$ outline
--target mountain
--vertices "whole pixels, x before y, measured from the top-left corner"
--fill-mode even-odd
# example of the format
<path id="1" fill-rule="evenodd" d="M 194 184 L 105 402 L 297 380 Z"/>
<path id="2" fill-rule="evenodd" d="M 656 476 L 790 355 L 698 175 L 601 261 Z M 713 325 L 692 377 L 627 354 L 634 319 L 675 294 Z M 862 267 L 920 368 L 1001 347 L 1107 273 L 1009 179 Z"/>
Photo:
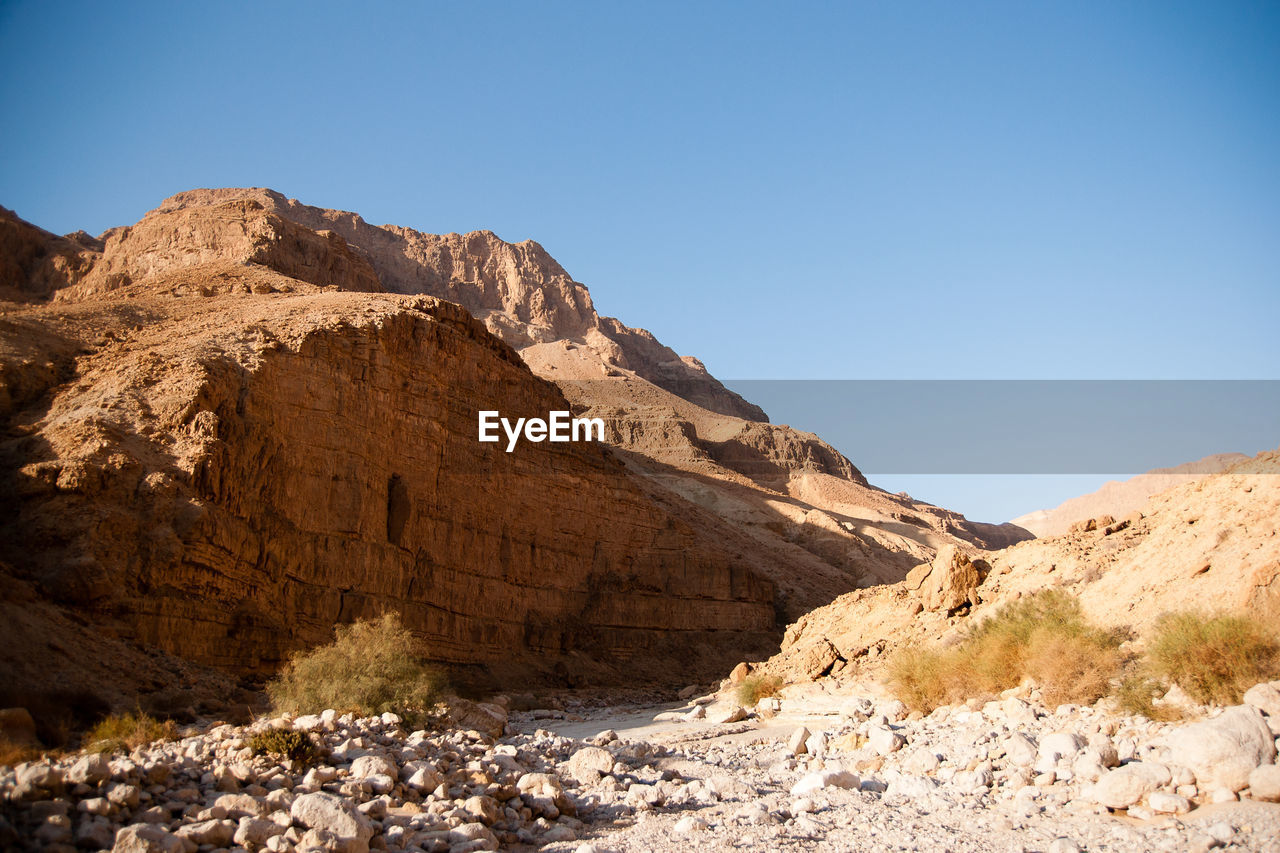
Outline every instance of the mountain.
<path id="1" fill-rule="evenodd" d="M 1016 518 L 1010 523 L 1030 531 L 1040 538 L 1057 536 L 1067 532 L 1074 523 L 1109 515 L 1115 518 L 1120 518 L 1142 507 L 1150 497 L 1174 487 L 1210 475 L 1219 473 L 1249 458 L 1243 454 L 1235 453 L 1222 453 L 1172 467 L 1155 469 L 1123 481 L 1108 481 L 1095 492 L 1069 499 L 1052 510 L 1039 510 Z"/>
<path id="2" fill-rule="evenodd" d="M 0 572 L 22 595 L 27 642 L 1 657 L 11 690 L 74 689 L 111 646 L 82 643 L 74 650 L 56 640 L 67 621 L 163 660 L 251 680 L 271 674 L 291 651 L 324 641 L 334 624 L 397 609 L 436 659 L 488 684 L 683 681 L 775 648 L 781 623 L 856 587 L 898 579 L 946 544 L 977 554 L 1030 536 L 1016 527 L 973 524 L 960 515 L 873 488 L 848 459 L 814 436 L 769 423 L 761 410 L 724 388 L 696 359 L 679 357 L 646 332 L 597 314 L 587 291 L 535 243 L 507 244 L 488 231 L 438 236 L 366 223 L 355 214 L 309 207 L 266 189 L 221 189 L 179 193 L 137 223 L 99 235 L 51 235 L 6 212 L 0 219 L 0 507 Z M 530 417 L 565 408 L 606 421 L 604 443 L 523 443 L 515 454 L 475 441 L 478 410 Z M 96 687 L 113 703 L 161 689 L 163 679 L 116 679 Z"/>

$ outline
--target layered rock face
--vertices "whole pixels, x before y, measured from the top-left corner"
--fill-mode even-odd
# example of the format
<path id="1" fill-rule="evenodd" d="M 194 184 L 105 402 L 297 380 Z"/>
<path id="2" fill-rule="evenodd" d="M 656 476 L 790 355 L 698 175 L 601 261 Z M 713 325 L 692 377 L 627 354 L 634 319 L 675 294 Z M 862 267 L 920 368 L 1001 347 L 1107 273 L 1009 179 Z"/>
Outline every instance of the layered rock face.
<path id="1" fill-rule="evenodd" d="M 394 225 L 372 226 L 355 213 L 311 207 L 268 189 L 191 190 L 171 197 L 134 228 L 171 228 L 168 223 L 188 216 L 203 217 L 210 207 L 255 203 L 274 217 L 320 233 L 337 235 L 368 259 L 383 288 L 394 293 L 432 295 L 464 306 L 493 332 L 516 349 L 548 341 L 575 340 L 597 353 L 601 363 L 633 371 L 657 385 L 714 411 L 758 421 L 768 420 L 763 411 L 723 387 L 696 359 L 682 358 L 644 330 L 629 328 L 616 319 L 598 316 L 586 287 L 575 280 L 534 240 L 511 245 L 489 231 L 433 235 Z"/>
<path id="2" fill-rule="evenodd" d="M 74 615 L 124 639 L 234 672 L 271 672 L 291 650 L 326 641 L 334 624 L 394 608 L 440 662 L 486 665 L 497 677 L 548 678 L 558 664 L 582 680 L 687 678 L 666 664 L 674 653 L 686 667 L 715 666 L 726 649 L 767 647 L 774 624 L 774 587 L 739 556 L 745 549 L 738 533 L 633 474 L 602 444 L 521 443 L 515 452 L 477 441 L 477 410 L 492 408 L 516 418 L 570 408 L 555 386 L 532 375 L 516 354 L 458 306 L 427 297 L 355 292 L 377 284 L 366 263 L 335 236 L 298 234 L 243 204 L 213 227 L 248 236 L 233 249 L 255 259 L 168 265 L 182 254 L 129 252 L 125 261 L 111 261 L 111 245 L 127 245 L 137 233 L 108 236 L 105 273 L 96 268 L 49 306 L 9 306 L 3 318 L 3 518 L 0 554 L 12 576 Z M 40 677 L 58 683 L 60 666 L 55 653 Z M 302 275 L 340 285 L 316 289 Z M 12 659 L 6 670 L 34 675 Z"/>
<path id="3" fill-rule="evenodd" d="M 861 585 L 895 581 L 948 544 L 974 554 L 1028 535 L 1015 528 L 972 524 L 955 513 L 875 489 L 842 454 L 812 435 L 767 422 L 764 413 L 719 384 L 695 358 L 681 358 L 646 332 L 598 315 L 587 292 L 536 243 L 507 244 L 488 232 L 435 236 L 300 204 L 270 190 L 197 190 L 171 198 L 137 224 L 100 235 L 56 237 L 10 216 L 0 218 L 6 308 L 0 324 L 0 411 L 9 433 L 3 448 L 5 513 L 0 548 L 15 577 L 121 635 L 208 665 L 267 673 L 292 649 L 323 641 L 334 623 L 395 608 L 441 660 L 521 674 L 555 668 L 597 679 L 674 677 L 671 654 L 687 668 L 763 654 L 776 618 L 791 619 Z M 521 444 L 514 454 L 476 441 L 478 409 L 519 418 L 568 408 L 606 421 L 606 445 Z"/>
<path id="4" fill-rule="evenodd" d="M 898 580 L 941 545 L 955 544 L 970 552 L 1001 547 L 1029 536 L 1018 527 L 975 524 L 955 513 L 873 488 L 844 456 L 814 435 L 768 423 L 764 413 L 719 384 L 694 357 L 680 357 L 647 332 L 598 314 L 587 291 L 535 242 L 508 244 L 490 232 L 432 235 L 396 226 L 372 226 L 353 213 L 311 207 L 264 188 L 185 191 L 167 200 L 133 227 L 112 229 L 93 242 L 88 270 L 68 280 L 55 296 L 58 303 L 117 295 L 133 281 L 180 295 L 226 291 L 219 279 L 201 280 L 197 271 L 211 264 L 232 263 L 244 270 L 265 266 L 301 281 L 353 290 L 432 295 L 458 303 L 519 352 L 534 373 L 558 384 L 578 412 L 607 421 L 606 441 L 623 450 L 632 471 L 708 511 L 749 537 L 753 565 L 779 588 L 778 609 L 790 620 L 857 586 Z"/>

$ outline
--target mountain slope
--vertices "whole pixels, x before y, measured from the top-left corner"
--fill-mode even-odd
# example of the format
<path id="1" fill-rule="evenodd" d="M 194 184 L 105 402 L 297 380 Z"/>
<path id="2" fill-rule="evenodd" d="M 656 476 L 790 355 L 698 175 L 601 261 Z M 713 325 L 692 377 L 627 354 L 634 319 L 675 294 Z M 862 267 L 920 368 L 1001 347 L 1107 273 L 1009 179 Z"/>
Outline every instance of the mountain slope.
<path id="1" fill-rule="evenodd" d="M 1155 469 L 1122 481 L 1109 481 L 1094 492 L 1069 499 L 1052 510 L 1039 510 L 1013 519 L 1010 523 L 1028 530 L 1041 538 L 1061 535 L 1077 522 L 1109 515 L 1115 518 L 1121 518 L 1140 508 L 1153 496 L 1169 489 L 1225 470 L 1247 459 L 1245 455 L 1236 452 L 1213 455 L 1172 467 Z"/>

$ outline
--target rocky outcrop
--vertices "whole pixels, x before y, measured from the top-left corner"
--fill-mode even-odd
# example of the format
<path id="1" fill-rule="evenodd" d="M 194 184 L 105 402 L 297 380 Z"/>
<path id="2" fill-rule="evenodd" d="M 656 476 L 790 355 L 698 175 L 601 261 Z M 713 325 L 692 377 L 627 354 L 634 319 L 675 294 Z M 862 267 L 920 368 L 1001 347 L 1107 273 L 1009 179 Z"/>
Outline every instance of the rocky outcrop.
<path id="1" fill-rule="evenodd" d="M 78 283 L 56 293 L 59 301 L 73 301 L 109 294 L 130 283 L 215 262 L 262 266 L 298 281 L 350 291 L 376 292 L 384 290 L 365 256 L 354 251 L 341 236 L 331 231 L 313 231 L 269 210 L 262 202 L 251 197 L 237 197 L 198 207 L 164 209 L 152 213 L 134 226 L 112 229 L 102 236 L 102 257 Z"/>
<path id="2" fill-rule="evenodd" d="M 398 226 L 373 226 L 354 213 L 311 207 L 267 189 L 192 190 L 172 196 L 142 221 L 162 221 L 186 215 L 203 216 L 202 210 L 228 204 L 254 203 L 278 217 L 319 233 L 330 232 L 341 237 L 366 257 L 384 288 L 392 293 L 432 295 L 464 306 L 493 332 L 515 348 L 565 339 L 592 349 L 602 364 L 624 367 L 658 386 L 716 412 L 761 421 L 768 420 L 764 412 L 722 386 L 696 359 L 683 359 L 644 330 L 628 328 L 616 319 L 599 317 L 586 288 L 574 280 L 537 242 L 507 243 L 489 231 L 433 235 Z"/>
<path id="3" fill-rule="evenodd" d="M 389 608 L 400 610 L 437 660 L 459 663 L 528 661 L 587 650 L 600 662 L 675 644 L 692 650 L 709 632 L 764 637 L 773 621 L 771 586 L 717 545 L 710 530 L 656 501 L 597 445 L 527 444 L 511 455 L 474 439 L 479 407 L 528 416 L 568 407 L 553 386 L 539 380 L 460 308 L 423 297 L 344 294 L 224 297 L 189 317 L 182 302 L 155 307 L 140 331 L 80 362 L 77 385 L 62 390 L 32 425 L 32 435 L 6 444 L 5 556 L 54 600 L 114 621 L 128 636 L 199 662 L 234 670 L 271 671 L 290 650 L 325 640 L 332 625 Z"/>
<path id="4" fill-rule="evenodd" d="M 0 206 L 0 299 L 22 301 L 45 299 L 57 291 L 77 282 L 91 269 L 98 256 L 99 246 L 86 235 L 59 237 L 23 221 L 12 211 Z"/>
<path id="5" fill-rule="evenodd" d="M 812 679 L 811 655 L 835 648 L 840 660 L 822 675 L 845 677 L 879 671 L 886 652 L 909 646 L 950 642 L 1007 603 L 1047 587 L 1058 587 L 1078 597 L 1086 617 L 1097 625 L 1145 634 L 1163 613 L 1185 610 L 1243 612 L 1264 621 L 1274 621 L 1280 596 L 1280 544 L 1273 532 L 1280 510 L 1280 451 L 1269 451 L 1239 464 L 1223 473 L 1193 481 L 1160 494 L 1127 520 L 1048 539 L 1027 541 L 977 557 L 942 544 L 931 561 L 917 565 L 901 582 L 850 592 L 795 619 L 788 628 L 778 654 L 760 665 L 761 671 L 790 680 Z"/>
<path id="6" fill-rule="evenodd" d="M 536 243 L 508 244 L 489 232 L 437 235 L 366 223 L 354 214 L 309 207 L 268 190 L 197 190 L 171 198 L 132 227 L 60 239 L 16 220 L 12 292 L 31 304 L 0 317 L 0 412 L 9 432 L 2 445 L 0 548 L 18 581 L 135 643 L 159 647 L 201 664 L 265 674 L 291 649 L 325 639 L 332 623 L 398 608 L 439 659 L 526 674 L 533 661 L 562 681 L 616 676 L 622 661 L 640 678 L 670 674 L 663 655 L 674 649 L 691 664 L 760 647 L 777 618 L 792 619 L 850 589 L 899 579 L 947 543 L 975 551 L 1018 534 L 871 487 L 848 459 L 813 435 L 764 422 L 764 413 L 718 384 L 695 358 L 682 358 L 645 332 L 598 315 L 587 291 Z M 511 456 L 475 441 L 477 409 L 531 416 L 566 408 L 607 421 L 607 447 L 526 444 Z M 33 677 L 15 652 L 11 665 Z"/>
<path id="7" fill-rule="evenodd" d="M 599 444 L 522 443 L 515 453 L 475 441 L 479 408 L 528 417 L 571 407 L 554 385 L 532 375 L 517 355 L 460 306 L 426 297 L 382 293 L 367 261 L 339 236 L 311 232 L 248 201 L 194 214 L 178 211 L 106 237 L 103 265 L 60 292 L 55 303 L 7 311 L 0 383 L 5 438 L 0 444 L 0 557 L 12 582 L 33 590 L 39 606 L 58 609 L 137 646 L 161 649 L 195 663 L 243 674 L 271 673 L 290 651 L 327 640 L 334 624 L 394 608 L 440 662 L 485 667 L 488 677 L 580 682 L 671 677 L 669 655 L 710 671 L 736 647 L 767 648 L 775 618 L 775 588 L 746 558 L 741 534 L 634 473 Z M 74 670 L 72 649 L 60 645 L 36 668 L 5 651 L 6 681 L 36 688 Z M 59 629 L 42 616 L 30 625 L 33 643 Z M 184 253 L 183 233 L 204 234 Z"/>
<path id="8" fill-rule="evenodd" d="M 944 545 L 939 550 L 932 563 L 920 565 L 909 573 L 903 583 L 906 588 L 915 592 L 925 610 L 949 614 L 964 606 L 978 603 L 976 591 L 981 579 L 978 571 L 969 557 L 952 545 Z"/>

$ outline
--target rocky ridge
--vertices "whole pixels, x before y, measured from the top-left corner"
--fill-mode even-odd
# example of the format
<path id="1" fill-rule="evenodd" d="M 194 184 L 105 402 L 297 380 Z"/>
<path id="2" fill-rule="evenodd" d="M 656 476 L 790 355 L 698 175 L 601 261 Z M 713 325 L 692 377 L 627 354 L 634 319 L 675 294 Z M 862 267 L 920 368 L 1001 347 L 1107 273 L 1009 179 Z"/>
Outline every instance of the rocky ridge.
<path id="1" fill-rule="evenodd" d="M 1243 453 L 1223 453 L 1173 467 L 1155 469 L 1122 481 L 1109 481 L 1093 493 L 1072 498 L 1051 510 L 1041 510 L 1015 518 L 1010 523 L 1030 531 L 1040 538 L 1049 538 L 1067 533 L 1073 525 L 1092 519 L 1110 516 L 1115 520 L 1141 510 L 1150 498 L 1176 486 L 1222 472 L 1248 459 Z"/>
<path id="2" fill-rule="evenodd" d="M 707 668 L 730 646 L 768 647 L 774 624 L 773 588 L 741 554 L 735 531 L 633 474 L 602 445 L 540 443 L 508 457 L 474 441 L 475 411 L 487 403 L 530 415 L 569 407 L 554 385 L 535 378 L 517 356 L 460 307 L 431 298 L 320 289 L 262 267 L 207 263 L 114 290 L 111 299 L 13 308 L 0 319 L 8 400 L 0 550 L 16 580 L 62 611 L 124 640 L 243 675 L 272 673 L 289 651 L 328 640 L 332 625 L 394 606 L 440 662 L 482 666 L 493 677 L 661 678 L 656 661 L 673 652 Z M 7 691 L 86 688 L 66 646 L 32 660 L 16 642 L 3 649 Z"/>
<path id="3" fill-rule="evenodd" d="M 624 663 L 632 677 L 663 677 L 662 656 L 677 646 L 708 666 L 728 646 L 736 658 L 762 648 L 778 617 L 791 619 L 843 590 L 898 577 L 946 543 L 976 551 L 1021 535 L 873 489 L 845 458 L 815 437 L 763 422 L 763 413 L 730 395 L 693 360 L 681 360 L 645 333 L 596 314 L 586 290 L 534 243 L 507 244 L 487 232 L 436 237 L 299 204 L 267 190 L 201 190 L 175 196 L 134 226 L 57 238 L 6 213 L 0 220 L 6 259 L 0 320 L 0 412 L 5 424 L 0 555 L 12 577 L 41 600 L 130 642 L 243 674 L 268 674 L 290 649 L 325 640 L 329 626 L 388 606 L 417 609 L 408 621 L 441 660 L 521 673 L 535 652 L 559 678 L 613 677 Z M 535 446 L 505 474 L 473 442 L 475 410 L 496 407 L 533 415 L 561 407 L 605 417 L 613 450 Z M 41 666 L 14 643 L 6 661 L 11 684 L 48 685 Z M 468 310 L 415 294 L 440 293 Z M 489 506 L 494 494 L 514 496 L 509 506 Z M 497 605 L 518 588 L 517 608 Z"/>

